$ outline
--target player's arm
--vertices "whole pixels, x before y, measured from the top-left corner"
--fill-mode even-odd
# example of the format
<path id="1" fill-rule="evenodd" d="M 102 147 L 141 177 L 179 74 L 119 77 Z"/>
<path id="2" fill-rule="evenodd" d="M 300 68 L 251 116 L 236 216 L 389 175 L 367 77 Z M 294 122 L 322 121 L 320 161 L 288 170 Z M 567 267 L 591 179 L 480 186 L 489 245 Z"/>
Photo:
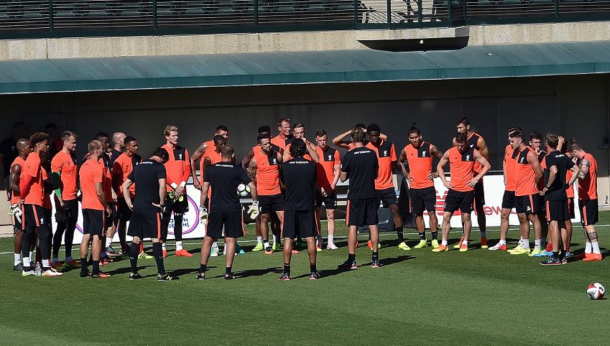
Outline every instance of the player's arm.
<path id="1" fill-rule="evenodd" d="M 580 167 L 578 165 L 574 165 L 571 167 L 572 175 L 570 179 L 567 183 L 568 183 L 568 187 L 571 187 L 578 178 L 581 171 Z"/>
<path id="2" fill-rule="evenodd" d="M 343 139 L 349 135 L 351 135 L 350 134 L 352 130 L 351 129 L 347 131 L 341 134 L 340 134 L 332 140 L 332 142 L 335 146 L 346 149 L 349 149 L 349 142 L 343 141 Z"/>
<path id="3" fill-rule="evenodd" d="M 282 162 L 285 162 L 289 160 L 291 155 L 290 154 L 289 150 L 287 150 L 283 152 L 284 153 L 280 155 L 282 158 Z"/>
<path id="4" fill-rule="evenodd" d="M 203 155 L 207 149 L 207 144 L 204 142 L 195 150 L 193 154 L 190 158 L 191 173 L 193 177 L 193 184 L 195 188 L 200 189 L 201 189 L 201 187 L 200 183 L 197 178 L 196 171 L 196 164 L 198 160 L 200 160 Z"/>
<path id="5" fill-rule="evenodd" d="M 506 158 L 507 150 L 505 147 L 505 152 L 503 157 L 502 166 L 503 175 L 504 181 L 504 185 L 506 186 L 508 182 L 508 179 L 506 165 Z"/>
<path id="6" fill-rule="evenodd" d="M 160 210 L 160 212 L 163 212 L 165 199 L 166 198 L 167 188 L 166 189 L 167 183 L 166 178 L 160 178 L 158 179 L 159 187 L 159 194 L 160 204 L 158 205 L 154 205 L 157 206 Z"/>
<path id="7" fill-rule="evenodd" d="M 407 157 L 405 149 L 403 148 L 399 156 L 398 160 L 398 164 L 401 170 L 403 176 L 409 181 L 413 180 L 410 176 L 408 167 L 409 166 L 404 163 L 407 162 Z"/>
<path id="8" fill-rule="evenodd" d="M 577 177 L 584 180 L 589 173 L 590 167 L 590 162 L 588 159 L 584 158 L 581 161 L 580 159 L 579 166 L 580 172 Z"/>
<path id="9" fill-rule="evenodd" d="M 133 181 L 128 178 L 127 178 L 123 184 L 122 187 L 123 192 L 123 196 L 127 205 L 130 209 L 133 209 L 133 204 L 130 195 L 129 191 L 129 187 L 133 184 Z"/>
<path id="10" fill-rule="evenodd" d="M 257 167 L 257 163 L 255 158 L 252 158 L 250 161 L 247 171 L 248 175 L 251 179 L 256 189 L 257 180 L 256 179 Z"/>
<path id="11" fill-rule="evenodd" d="M 442 151 L 438 150 L 438 148 L 434 145 L 430 144 L 430 152 L 433 157 L 435 157 L 440 160 L 443 156 L 444 155 Z M 429 178 L 432 179 L 438 178 L 438 172 L 431 172 Z"/>
<path id="12" fill-rule="evenodd" d="M 563 145 L 565 144 L 565 138 L 562 136 L 558 136 L 558 144 L 556 150 L 559 150 L 557 151 L 562 152 Z"/>
<path id="13" fill-rule="evenodd" d="M 283 156 L 279 153 L 277 153 L 277 159 L 280 164 L 284 163 L 285 161 L 284 159 L 283 161 Z"/>
<path id="14" fill-rule="evenodd" d="M 14 193 L 18 195 L 20 195 L 19 179 L 21 172 L 21 165 L 15 165 L 11 168 L 9 178 L 9 186 L 10 190 Z"/>
<path id="15" fill-rule="evenodd" d="M 245 157 L 241 160 L 241 164 L 244 169 L 247 169 L 249 166 L 250 161 L 253 159 L 254 155 L 254 151 L 252 148 Z"/>
<path id="16" fill-rule="evenodd" d="M 175 192 L 181 195 L 182 195 L 185 189 L 185 187 L 189 179 L 191 173 L 191 169 L 192 167 L 190 161 L 188 150 L 185 149 L 185 158 L 184 162 L 185 166 L 183 176 L 178 188 Z M 193 180 L 196 180 L 196 175 L 195 175 Z"/>
<path id="17" fill-rule="evenodd" d="M 209 181 L 204 181 L 201 194 L 200 203 L 200 207 L 203 208 L 207 208 L 205 207 L 207 204 L 207 198 L 210 185 Z"/>
<path id="18" fill-rule="evenodd" d="M 120 182 L 122 179 L 123 171 L 122 173 L 122 168 L 119 162 L 115 161 L 113 165 L 112 174 L 112 184 L 115 191 L 119 192 L 120 190 Z"/>
<path id="19" fill-rule="evenodd" d="M 331 183 L 331 190 L 335 190 L 339 180 L 341 177 L 341 164 L 335 164 L 333 168 L 333 174 L 334 172 L 333 180 Z"/>
<path id="20" fill-rule="evenodd" d="M 447 163 L 449 161 L 449 157 L 448 152 L 445 152 L 443 156 L 440 159 L 438 164 L 437 165 L 437 171 L 438 175 L 443 183 L 444 187 L 451 188 L 451 184 L 446 178 L 445 174 L 444 167 Z"/>
<path id="21" fill-rule="evenodd" d="M 553 163 L 549 169 L 549 178 L 546 185 L 541 193 L 541 195 L 543 195 L 547 192 L 554 182 L 557 176 L 557 172 L 558 172 L 556 165 Z M 547 159 L 547 164 L 549 164 L 548 160 Z"/>
<path id="22" fill-rule="evenodd" d="M 381 134 L 380 132 L 379 137 L 382 141 L 387 141 L 388 138 L 387 135 L 386 135 L 382 133 Z"/>
<path id="23" fill-rule="evenodd" d="M 54 191 L 56 198 L 59 202 L 62 207 L 64 206 L 64 202 L 62 198 L 61 183 L 61 172 L 60 170 L 52 171 L 51 178 L 54 189 Z"/>
<path id="24" fill-rule="evenodd" d="M 315 146 L 310 142 L 306 140 L 306 144 L 307 150 L 309 154 L 313 161 L 313 162 L 318 163 L 319 161 L 319 156 L 317 153 Z"/>
<path id="25" fill-rule="evenodd" d="M 533 151 L 529 151 L 527 155 L 527 159 L 535 173 L 535 181 L 537 182 L 542 178 L 543 174 L 541 169 L 539 160 L 538 160 L 537 156 Z"/>
<path id="26" fill-rule="evenodd" d="M 111 213 L 111 209 L 105 198 L 103 188 L 103 183 L 101 182 L 95 182 L 95 188 L 98 199 L 102 204 L 107 213 Z"/>
<path id="27" fill-rule="evenodd" d="M 473 177 L 469 184 L 472 187 L 481 180 L 486 173 L 488 173 L 491 168 L 491 166 L 487 160 L 482 154 L 480 151 L 476 150 L 474 152 L 474 156 L 477 161 L 482 167 L 481 172 L 477 175 Z"/>

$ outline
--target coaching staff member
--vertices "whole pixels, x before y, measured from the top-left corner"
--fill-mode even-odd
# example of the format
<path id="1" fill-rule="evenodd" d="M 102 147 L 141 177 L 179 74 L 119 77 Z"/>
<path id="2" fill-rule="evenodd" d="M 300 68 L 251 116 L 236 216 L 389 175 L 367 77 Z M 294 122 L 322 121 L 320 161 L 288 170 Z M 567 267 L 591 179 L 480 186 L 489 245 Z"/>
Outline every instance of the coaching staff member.
<path id="1" fill-rule="evenodd" d="M 342 161 L 342 166 L 341 181 L 343 182 L 349 179 L 347 223 L 349 227 L 348 236 L 348 259 L 338 267 L 345 269 L 357 269 L 355 250 L 357 239 L 357 230 L 359 226 L 368 225 L 371 238 L 373 250 L 371 268 L 378 268 L 380 265 L 378 257 L 378 219 L 375 186 L 375 179 L 377 178 L 379 167 L 376 152 L 364 146 L 365 136 L 365 132 L 358 128 L 351 131 L 351 138 L 355 148 L 345 154 Z"/>
<path id="2" fill-rule="evenodd" d="M 151 238 L 153 245 L 153 253 L 158 269 L 157 281 L 168 281 L 176 279 L 165 272 L 161 241 L 161 216 L 163 211 L 166 194 L 166 171 L 164 164 L 168 161 L 169 153 L 163 148 L 157 148 L 149 159 L 135 166 L 122 186 L 123 196 L 127 205 L 132 211 L 128 232 L 133 238 L 129 254 L 131 267 L 130 280 L 142 278 L 137 270 L 137 262 L 141 241 L 145 238 Z M 133 203 L 130 194 L 129 187 L 135 182 L 137 186 L 137 197 Z"/>
<path id="3" fill-rule="evenodd" d="M 307 153 L 307 147 L 303 139 L 295 139 L 289 147 L 291 159 L 284 163 L 282 169 L 282 179 L 286 186 L 283 227 L 284 247 L 283 251 L 284 263 L 284 269 L 280 281 L 290 281 L 290 266 L 292 253 L 293 241 L 297 237 L 306 240 L 310 263 L 310 280 L 320 279 L 320 275 L 316 268 L 316 240 L 319 234 L 314 213 L 316 184 L 316 164 L 302 157 Z"/>

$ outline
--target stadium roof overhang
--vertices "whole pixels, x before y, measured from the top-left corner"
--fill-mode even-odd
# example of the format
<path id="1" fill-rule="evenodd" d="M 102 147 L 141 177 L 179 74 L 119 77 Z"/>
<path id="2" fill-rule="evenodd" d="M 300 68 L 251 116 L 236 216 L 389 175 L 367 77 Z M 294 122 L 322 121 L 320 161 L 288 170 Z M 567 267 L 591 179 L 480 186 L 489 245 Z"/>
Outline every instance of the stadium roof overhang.
<path id="1" fill-rule="evenodd" d="M 324 83 L 348 83 L 371 82 L 495 78 L 606 73 L 610 72 L 610 42 L 585 42 L 581 43 L 568 43 L 491 46 L 472 46 L 457 50 L 444 50 L 421 52 L 392 52 L 369 50 L 258 53 L 254 54 L 102 58 L 17 61 L 0 61 L 0 94 L 157 89 L 303 84 Z"/>

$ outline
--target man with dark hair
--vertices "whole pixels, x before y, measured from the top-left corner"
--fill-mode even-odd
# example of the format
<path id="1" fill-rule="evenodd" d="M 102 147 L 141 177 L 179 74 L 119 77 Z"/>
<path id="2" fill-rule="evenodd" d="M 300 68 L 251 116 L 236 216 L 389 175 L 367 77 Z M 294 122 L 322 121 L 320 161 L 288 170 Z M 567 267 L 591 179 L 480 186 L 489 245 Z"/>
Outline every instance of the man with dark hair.
<path id="1" fill-rule="evenodd" d="M 409 192 L 411 212 L 416 215 L 416 225 L 420 238 L 420 242 L 413 248 L 420 249 L 428 246 L 425 233 L 425 225 L 423 217 L 424 209 L 428 212 L 430 227 L 432 238 L 432 247 L 436 249 L 439 245 L 437 239 L 438 221 L 435 208 L 436 200 L 436 192 L 433 179 L 438 178 L 438 173 L 432 171 L 432 166 L 434 158 L 441 159 L 444 154 L 434 145 L 424 141 L 419 128 L 413 123 L 409 130 L 409 138 L 410 144 L 405 146 L 402 151 L 398 160 L 404 176 L 409 183 Z M 407 161 L 408 167 L 403 163 Z"/>
<path id="2" fill-rule="evenodd" d="M 151 157 L 136 166 L 122 185 L 123 196 L 132 214 L 128 232 L 133 238 L 130 250 L 130 258 L 131 272 L 128 279 L 133 280 L 142 278 L 137 269 L 137 263 L 140 244 L 144 238 L 152 238 L 153 252 L 158 272 L 157 281 L 170 281 L 176 279 L 165 272 L 161 241 L 162 231 L 161 219 L 166 199 L 166 169 L 164 165 L 171 156 L 163 146 L 154 150 Z M 138 183 L 138 197 L 132 202 L 129 188 L 134 183 Z"/>
<path id="3" fill-rule="evenodd" d="M 224 143 L 228 142 L 229 136 L 229 131 L 227 127 L 223 125 L 218 125 L 216 129 L 213 139 L 202 143 L 195 151 L 191 157 L 190 161 L 191 169 L 191 173 L 193 177 L 193 184 L 195 188 L 201 190 L 206 167 L 205 162 L 207 157 L 214 157 L 219 159 L 219 151 L 217 150 L 215 137 L 220 136 L 224 138 Z M 197 161 L 199 161 L 199 179 L 196 173 Z"/>
<path id="4" fill-rule="evenodd" d="M 52 180 L 55 190 L 55 216 L 57 223 L 57 229 L 53 238 L 53 261 L 52 265 L 57 269 L 64 267 L 71 267 L 76 268 L 80 266 L 79 262 L 72 258 L 72 254 L 73 238 L 79 212 L 79 206 L 77 197 L 78 167 L 77 161 L 75 157 L 77 136 L 74 132 L 66 131 L 62 134 L 63 148 L 53 158 L 51 162 Z M 61 245 L 62 237 L 64 237 L 65 249 L 65 262 L 61 263 L 58 258 Z"/>
<path id="5" fill-rule="evenodd" d="M 63 141 L 57 127 L 55 123 L 47 123 L 45 126 L 45 131 L 49 136 L 49 147 L 50 145 L 49 151 L 51 160 L 63 147 Z"/>
<path id="6" fill-rule="evenodd" d="M 467 145 L 480 152 L 487 162 L 489 162 L 489 151 L 485 140 L 481 135 L 472 131 L 470 123 L 467 117 L 462 116 L 457 119 L 456 124 L 457 132 L 467 134 Z M 477 220 L 481 234 L 481 248 L 488 248 L 486 229 L 486 217 L 484 209 L 485 203 L 484 188 L 483 179 L 481 179 L 475 187 L 474 190 L 474 205 L 477 216 Z M 481 166 L 475 161 L 475 172 L 480 174 Z M 459 248 L 461 243 L 460 241 L 454 248 Z M 454 145 L 456 144 L 454 139 Z"/>
<path id="7" fill-rule="evenodd" d="M 30 140 L 25 138 L 19 140 L 17 143 L 17 148 L 19 152 L 19 156 L 13 161 L 10 168 L 9 185 L 7 190 L 10 194 L 11 213 L 13 217 L 14 243 L 14 263 L 13 270 L 22 271 L 21 248 L 21 244 L 23 236 L 22 221 L 24 216 L 19 202 L 21 198 L 20 187 L 20 182 L 23 178 L 23 175 L 25 171 L 25 164 L 28 156 L 32 151 L 32 146 Z"/>
<path id="8" fill-rule="evenodd" d="M 518 246 L 508 251 L 511 255 L 531 254 L 529 240 L 530 231 L 529 222 L 533 224 L 535 236 L 535 249 L 541 250 L 541 230 L 540 221 L 537 214 L 537 210 L 540 204 L 539 201 L 540 196 L 537 181 L 542 178 L 542 173 L 536 152 L 530 147 L 525 145 L 523 132 L 517 130 L 512 132 L 509 136 L 511 145 L 514 150 L 518 150 L 515 172 L 515 204 L 520 223 L 521 239 Z"/>
<path id="9" fill-rule="evenodd" d="M 8 185 L 8 178 L 10 174 L 10 166 L 13 161 L 18 157 L 19 153 L 17 147 L 16 148 L 17 141 L 25 137 L 26 135 L 26 127 L 25 123 L 21 122 L 15 122 L 12 127 L 12 136 L 5 139 L 0 143 L 0 165 L 2 165 L 0 171 L 3 175 L 2 176 L 2 181 L 5 187 Z"/>
<path id="10" fill-rule="evenodd" d="M 598 240 L 598 236 L 595 225 L 598 221 L 598 203 L 597 184 L 598 168 L 596 160 L 591 154 L 586 152 L 580 144 L 576 140 L 572 140 L 570 144 L 570 150 L 572 155 L 577 158 L 577 163 L 580 170 L 578 177 L 579 206 L 581 217 L 581 222 L 585 231 L 585 256 L 583 261 L 602 261 L 602 256 Z"/>
<path id="11" fill-rule="evenodd" d="M 283 272 L 279 280 L 284 281 L 290 281 L 290 270 L 293 241 L 296 237 L 306 240 L 310 263 L 310 281 L 319 279 L 320 275 L 316 267 L 316 238 L 319 232 L 316 226 L 314 211 L 314 205 L 316 186 L 316 164 L 304 158 L 307 148 L 305 141 L 299 138 L 291 142 L 290 151 L 291 159 L 283 163 L 282 179 L 286 186 L 283 227 L 284 247 L 283 251 L 284 265 Z"/>
<path id="12" fill-rule="evenodd" d="M 394 224 L 394 229 L 397 234 L 399 244 L 398 248 L 406 251 L 411 249 L 404 240 L 402 217 L 398 209 L 397 200 L 395 189 L 393 182 L 393 172 L 396 167 L 397 157 L 394 144 L 386 140 L 380 138 L 381 131 L 379 125 L 375 124 L 370 124 L 367 129 L 367 133 L 369 137 L 369 143 L 365 146 L 376 153 L 378 160 L 378 175 L 375 181 L 375 185 L 377 205 L 382 202 L 384 206 L 388 207 L 392 213 Z"/>
<path id="13" fill-rule="evenodd" d="M 183 219 L 184 213 L 188 212 L 189 206 L 187 195 L 186 187 L 191 171 L 191 167 L 188 150 L 178 145 L 179 134 L 177 126 L 172 125 L 168 125 L 164 131 L 166 142 L 162 147 L 168 152 L 169 158 L 164 164 L 166 169 L 168 190 L 166 197 L 164 213 L 162 221 L 162 244 L 164 255 L 167 252 L 166 245 L 170 220 L 173 212 L 174 220 L 174 233 L 176 248 L 175 255 L 179 257 L 192 257 L 193 255 L 183 248 L 182 237 Z"/>
<path id="14" fill-rule="evenodd" d="M 210 253 L 213 243 L 223 236 L 223 229 L 225 234 L 226 263 L 224 279 L 229 280 L 236 278 L 232 271 L 233 262 L 236 251 L 236 239 L 245 235 L 243 225 L 241 205 L 236 191 L 239 184 L 246 184 L 251 187 L 253 202 L 257 201 L 256 187 L 242 166 L 235 165 L 234 148 L 225 144 L 220 149 L 220 160 L 206 168 L 202 192 L 202 205 L 207 205 L 208 192 L 210 192 L 208 223 L 205 236 L 202 243 L 200 269 L 196 277 L 199 281 L 206 278 L 205 274 Z M 203 212 L 207 213 L 207 209 L 204 208 Z"/>
<path id="15" fill-rule="evenodd" d="M 454 138 L 455 146 L 445 152 L 437 166 L 437 172 L 445 187 L 449 189 L 445 201 L 442 226 L 442 242 L 440 246 L 431 251 L 438 252 L 448 251 L 448 236 L 451 228 L 450 221 L 455 211 L 460 210 L 463 227 L 463 235 L 459 245 L 460 252 L 464 252 L 468 251 L 468 242 L 472 226 L 471 215 L 475 190 L 475 186 L 491 168 L 490 164 L 480 152 L 469 145 L 467 135 L 464 133 L 458 132 Z M 451 180 L 447 180 L 445 175 L 444 166 L 448 163 L 450 164 Z M 475 172 L 475 162 L 482 166 L 479 172 Z"/>
<path id="16" fill-rule="evenodd" d="M 344 182 L 349 179 L 347 223 L 349 227 L 348 234 L 348 259 L 338 267 L 342 269 L 357 269 L 356 256 L 357 231 L 360 226 L 368 226 L 372 245 L 372 268 L 379 268 L 380 264 L 378 250 L 378 202 L 376 198 L 375 187 L 375 180 L 377 179 L 379 168 L 377 156 L 374 151 L 364 146 L 365 134 L 361 129 L 354 128 L 351 135 L 354 148 L 345 154 L 342 161 L 342 171 L 340 179 Z"/>
<path id="17" fill-rule="evenodd" d="M 530 147 L 534 150 L 538 157 L 539 163 L 543 164 L 545 156 L 547 155 L 547 151 L 545 151 L 545 145 L 543 136 L 539 131 L 535 131 L 530 134 L 529 139 L 529 143 Z M 544 248 L 544 243 L 547 237 L 548 233 L 548 226 L 547 222 L 545 222 L 547 214 L 545 210 L 546 205 L 544 198 L 540 198 L 539 201 L 540 205 L 538 207 L 537 211 L 538 217 L 541 221 L 541 235 L 542 245 Z M 531 252 L 530 256 L 541 257 L 545 256 L 543 248 L 539 249 L 540 250 L 535 249 Z M 538 182 L 538 187 L 539 191 L 543 191 L 544 187 L 545 180 L 541 178 Z M 540 167 L 543 169 L 545 167 Z"/>
<path id="18" fill-rule="evenodd" d="M 316 192 L 316 210 L 318 231 L 318 248 L 320 251 L 322 247 L 321 224 L 321 208 L 324 203 L 326 211 L 328 236 L 327 249 L 334 250 L 339 249 L 334 243 L 335 219 L 335 210 L 337 206 L 337 193 L 336 189 L 341 173 L 341 160 L 339 151 L 327 145 L 328 141 L 328 136 L 326 130 L 320 130 L 316 132 L 316 151 L 319 158 L 316 168 L 318 185 Z"/>
<path id="19" fill-rule="evenodd" d="M 278 120 L 277 125 L 278 133 L 275 137 L 271 138 L 271 144 L 278 146 L 281 150 L 280 149 L 280 154 L 284 152 L 286 148 L 286 146 L 294 140 L 294 138 L 291 132 L 291 119 L 283 117 Z"/>
<path id="20" fill-rule="evenodd" d="M 552 254 L 549 259 L 541 262 L 541 265 L 560 265 L 567 262 L 566 255 L 569 249 L 569 239 L 567 231 L 565 227 L 565 221 L 570 219 L 567 201 L 566 186 L 569 187 L 575 182 L 580 171 L 571 159 L 557 149 L 559 144 L 559 136 L 554 133 L 547 133 L 545 137 L 546 148 L 548 153 L 544 158 L 542 165 L 544 172 L 544 187 L 540 194 L 544 197 L 546 208 L 546 220 L 549 224 L 550 238 L 553 244 Z M 573 172 L 572 178 L 566 183 L 566 177 L 569 170 Z M 559 244 L 562 239 L 563 248 L 561 254 Z"/>
<path id="21" fill-rule="evenodd" d="M 367 126 L 361 123 L 357 123 L 354 127 L 342 133 L 335 137 L 332 141 L 333 145 L 337 146 L 337 147 L 345 149 L 350 150 L 354 149 L 354 146 L 351 140 L 345 140 L 347 136 L 351 136 L 353 129 L 359 129 L 364 132 L 366 138 Z M 379 136 L 382 141 L 387 140 L 387 136 L 381 132 Z M 365 138 L 363 143 L 365 147 L 368 142 Z"/>
<path id="22" fill-rule="evenodd" d="M 100 271 L 100 262 L 103 244 L 102 238 L 104 237 L 106 230 L 106 216 L 112 213 L 112 209 L 106 198 L 104 190 L 104 166 L 98 162 L 101 155 L 104 155 L 104 146 L 99 140 L 93 140 L 88 145 L 89 158 L 82 165 L 79 172 L 82 195 L 83 235 L 80 250 L 81 277 L 87 277 L 90 273 L 92 278 L 109 278 L 109 275 Z M 88 272 L 87 263 L 87 258 L 90 241 L 91 243 L 91 253 L 93 268 L 91 273 Z"/>
<path id="23" fill-rule="evenodd" d="M 24 174 L 20 182 L 20 199 L 18 203 L 23 205 L 23 225 L 24 233 L 22 241 L 21 248 L 23 259 L 23 269 L 22 276 L 37 276 L 31 263 L 30 252 L 30 247 L 36 243 L 36 233 L 39 237 L 42 261 L 42 276 L 49 277 L 61 276 L 62 274 L 51 268 L 49 261 L 49 257 L 51 250 L 51 238 L 50 229 L 45 225 L 52 220 L 45 219 L 44 215 L 43 202 L 44 198 L 42 169 L 40 155 L 48 150 L 48 140 L 49 136 L 45 133 L 34 133 L 30 138 L 30 142 L 33 147 L 33 152 L 29 154 L 25 162 Z"/>

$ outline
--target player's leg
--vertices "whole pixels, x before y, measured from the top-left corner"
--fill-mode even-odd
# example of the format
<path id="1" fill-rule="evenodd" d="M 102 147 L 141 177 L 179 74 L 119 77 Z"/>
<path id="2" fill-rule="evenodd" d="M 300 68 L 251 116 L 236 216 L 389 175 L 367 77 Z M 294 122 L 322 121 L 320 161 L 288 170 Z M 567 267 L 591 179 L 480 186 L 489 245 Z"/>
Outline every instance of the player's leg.
<path id="1" fill-rule="evenodd" d="M 260 226 L 261 230 L 261 234 L 263 239 L 263 246 L 265 250 L 265 254 L 272 254 L 273 252 L 272 248 L 269 243 L 268 237 L 269 233 L 269 224 L 271 217 L 269 212 L 266 213 L 262 213 L 261 216 L 261 222 Z"/>
<path id="2" fill-rule="evenodd" d="M 559 238 L 560 240 L 560 232 L 559 228 L 558 221 L 553 220 L 548 223 L 548 230 L 549 234 L 553 240 L 553 244 L 552 255 L 546 260 L 539 263 L 544 266 L 555 265 L 560 265 L 561 263 L 559 251 L 560 251 Z"/>
<path id="3" fill-rule="evenodd" d="M 50 257 L 52 244 L 52 237 L 51 224 L 49 219 L 45 216 L 40 225 L 38 229 L 39 233 L 39 244 L 41 257 L 42 273 L 43 276 L 59 276 L 62 274 L 51 269 L 50 261 Z M 40 207 L 40 212 L 44 214 L 44 210 Z"/>
<path id="4" fill-rule="evenodd" d="M 22 240 L 21 248 L 23 261 L 23 269 L 22 276 L 35 276 L 34 268 L 32 264 L 31 257 L 32 256 L 31 247 L 35 245 L 36 239 L 36 229 L 38 224 L 38 218 L 37 218 L 34 205 L 23 205 L 24 215 L 23 223 L 24 234 Z"/>
<path id="5" fill-rule="evenodd" d="M 89 231 L 90 229 L 88 221 L 89 215 L 85 216 L 87 211 L 86 209 L 83 213 L 84 224 L 83 225 L 83 237 L 81 241 L 80 248 L 80 277 L 86 277 L 90 274 L 88 270 L 88 260 L 87 260 L 89 249 L 89 245 L 91 238 Z"/>
<path id="6" fill-rule="evenodd" d="M 70 201 L 66 201 L 67 212 L 66 217 L 66 229 L 64 237 L 65 243 L 65 266 L 78 267 L 79 263 L 72 258 L 71 250 L 72 250 L 74 234 L 76 227 L 78 216 L 78 200 L 72 200 Z"/>
<path id="7" fill-rule="evenodd" d="M 338 249 L 334 242 L 335 224 L 335 209 L 328 209 L 327 205 L 326 209 L 328 237 L 327 245 L 327 249 L 334 250 Z"/>
<path id="8" fill-rule="evenodd" d="M 291 272 L 291 260 L 293 245 L 293 239 L 289 237 L 284 237 L 283 254 L 283 269 L 282 274 L 279 279 L 281 281 L 289 281 Z"/>
<path id="9" fill-rule="evenodd" d="M 226 256 L 225 279 L 233 279 L 234 277 L 232 272 L 232 268 L 234 260 L 236 249 L 236 238 L 227 236 L 225 238 Z"/>
<path id="10" fill-rule="evenodd" d="M 356 258 L 356 253 L 355 255 L 357 240 L 357 231 L 358 227 L 364 224 L 364 204 L 362 200 L 348 200 L 346 222 L 348 226 L 348 256 L 347 260 L 338 266 L 341 269 L 357 269 Z"/>
<path id="11" fill-rule="evenodd" d="M 183 248 L 183 222 L 184 214 L 188 212 L 189 208 L 188 202 L 188 198 L 185 198 L 181 201 L 179 201 L 175 204 L 176 208 L 174 211 L 174 234 L 175 238 L 176 250 L 175 255 L 181 257 L 193 257 L 193 255 Z"/>
<path id="12" fill-rule="evenodd" d="M 462 223 L 464 230 L 463 235 L 464 233 L 464 237 L 461 244 L 460 245 L 460 252 L 464 252 L 468 251 L 468 240 L 471 232 L 472 226 L 472 224 L 471 213 L 462 211 L 461 218 Z"/>
<path id="13" fill-rule="evenodd" d="M 207 269 L 207 264 L 210 256 L 212 244 L 213 242 L 217 241 L 217 238 L 213 238 L 207 235 L 206 235 L 202 242 L 201 252 L 200 267 L 198 274 L 196 278 L 202 280 L 200 279 L 205 279 L 205 272 Z"/>
<path id="14" fill-rule="evenodd" d="M 488 248 L 486 229 L 486 216 L 484 208 L 485 206 L 485 202 L 484 183 L 482 178 L 475 186 L 475 208 L 477 215 L 477 220 L 478 224 L 481 234 L 481 248 Z"/>
<path id="15" fill-rule="evenodd" d="M 450 222 L 454 212 L 453 210 L 445 210 L 443 214 L 442 227 L 441 225 L 442 234 L 442 238 L 440 246 L 438 248 L 431 250 L 434 252 L 448 251 L 448 238 L 451 227 Z"/>
<path id="16" fill-rule="evenodd" d="M 14 237 L 14 265 L 13 270 L 19 271 L 23 271 L 22 265 L 21 246 L 23 239 L 24 232 L 22 228 L 22 223 L 19 219 L 23 220 L 24 214 L 20 209 L 21 214 L 19 217 L 13 216 L 14 221 L 13 225 Z"/>
<path id="17" fill-rule="evenodd" d="M 283 269 L 282 274 L 279 279 L 281 281 L 290 281 L 291 266 L 291 262 L 292 252 L 294 244 L 294 239 L 297 235 L 298 226 L 296 222 L 296 211 L 290 210 L 286 210 L 283 214 L 283 229 L 282 236 L 284 237 L 283 256 Z"/>
<path id="18" fill-rule="evenodd" d="M 52 258 L 52 265 L 55 267 L 61 267 L 59 260 L 59 253 L 66 228 L 67 228 L 66 207 L 62 208 L 56 198 L 55 208 L 56 207 L 55 217 L 57 224 L 57 228 L 55 232 L 53 237 Z"/>
<path id="19" fill-rule="evenodd" d="M 261 219 L 262 215 L 259 214 L 256 218 L 255 221 L 255 226 L 256 234 L 257 244 L 252 250 L 253 252 L 257 252 L 262 250 L 264 249 L 263 242 L 263 238 L 261 228 Z"/>

